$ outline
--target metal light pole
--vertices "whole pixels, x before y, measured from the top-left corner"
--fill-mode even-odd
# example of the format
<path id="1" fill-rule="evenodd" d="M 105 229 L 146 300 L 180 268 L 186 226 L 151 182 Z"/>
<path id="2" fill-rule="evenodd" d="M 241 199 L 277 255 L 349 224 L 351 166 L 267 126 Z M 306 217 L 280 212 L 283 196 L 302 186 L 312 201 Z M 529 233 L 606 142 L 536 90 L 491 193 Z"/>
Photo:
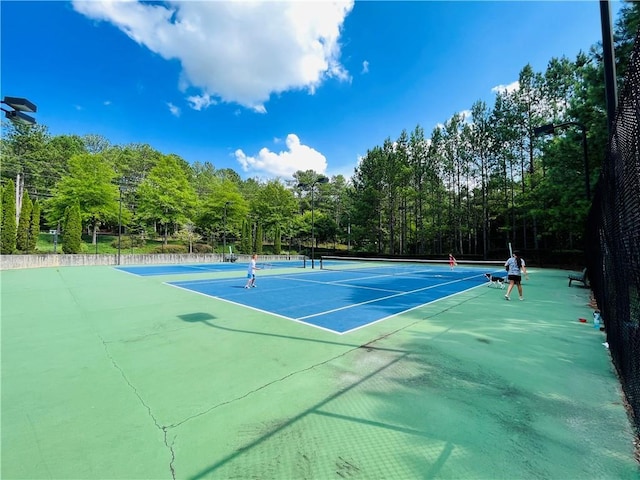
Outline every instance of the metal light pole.
<path id="1" fill-rule="evenodd" d="M 351 224 L 350 213 L 348 213 L 348 247 L 347 251 L 348 253 L 350 252 L 351 242 Z"/>
<path id="2" fill-rule="evenodd" d="M 314 268 L 315 252 L 315 246 L 314 223 L 314 193 L 315 185 L 318 184 L 326 183 L 329 181 L 328 177 L 322 176 L 318 176 L 313 182 L 309 184 L 305 183 L 299 183 L 298 186 L 303 188 L 310 187 L 311 191 L 311 211 L 312 215 L 311 236 L 312 245 L 311 246 L 311 261 L 312 269 Z"/>
<path id="3" fill-rule="evenodd" d="M 60 221 L 58 221 L 54 236 L 54 253 L 56 253 L 58 240 L 58 236 L 60 233 Z"/>
<path id="4" fill-rule="evenodd" d="M 227 211 L 227 207 L 233 202 L 227 201 L 226 201 L 224 205 L 224 209 L 223 230 L 223 263 L 225 258 L 226 252 L 226 229 Z"/>
<path id="5" fill-rule="evenodd" d="M 130 229 L 129 238 L 130 238 L 131 252 L 132 256 L 134 253 L 134 247 L 133 234 L 132 236 L 133 231 L 134 230 Z M 135 204 L 131 204 L 133 205 L 130 205 L 132 209 L 133 218 L 135 221 Z"/>
<path id="6" fill-rule="evenodd" d="M 539 136 L 547 134 L 555 134 L 555 129 L 562 128 L 569 126 L 576 126 L 581 130 L 582 138 L 583 154 L 585 178 L 585 185 L 586 197 L 589 202 L 590 198 L 590 177 L 587 150 L 587 134 L 586 136 L 587 129 L 584 124 L 577 122 L 570 121 L 556 125 L 552 124 L 543 125 L 534 129 L 534 135 Z"/>

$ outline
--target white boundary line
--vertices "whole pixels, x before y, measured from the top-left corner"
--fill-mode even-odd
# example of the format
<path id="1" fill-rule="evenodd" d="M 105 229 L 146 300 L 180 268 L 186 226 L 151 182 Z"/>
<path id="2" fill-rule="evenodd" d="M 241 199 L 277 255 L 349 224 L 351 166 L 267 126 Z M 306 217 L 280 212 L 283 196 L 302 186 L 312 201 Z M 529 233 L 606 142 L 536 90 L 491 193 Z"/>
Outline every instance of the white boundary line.
<path id="1" fill-rule="evenodd" d="M 405 292 L 396 293 L 396 294 L 350 305 L 330 310 L 323 312 L 302 317 L 298 317 L 301 319 L 314 318 L 312 317 L 320 316 L 338 311 L 345 310 L 350 308 L 377 302 L 393 298 L 411 294 L 432 289 L 438 287 L 451 284 L 470 279 L 475 277 L 475 275 L 472 277 L 468 277 L 434 285 L 413 290 Z"/>
<path id="2" fill-rule="evenodd" d="M 165 284 L 179 289 L 198 294 L 234 305 L 250 309 L 255 311 L 323 330 L 340 335 L 346 334 L 397 316 L 425 306 L 438 301 L 446 299 L 485 285 L 485 283 L 480 284 L 461 291 L 453 293 L 390 315 L 343 332 L 341 332 L 304 321 L 306 319 L 321 316 L 326 314 L 349 309 L 355 307 L 405 295 L 428 290 L 438 287 L 472 279 L 479 275 L 474 275 L 468 277 L 417 289 L 405 292 L 401 292 L 383 297 L 322 312 L 302 317 L 294 318 L 254 307 L 248 305 L 183 287 L 169 282 L 162 282 Z M 231 280 L 235 281 L 238 279 L 214 279 L 179 282 L 184 285 L 208 283 L 220 283 Z M 348 286 L 352 288 L 358 288 L 378 290 L 383 291 L 387 290 L 341 284 L 333 282 L 319 282 L 308 280 L 297 280 L 329 285 L 342 286 Z M 286 276 L 274 276 L 273 278 L 287 279 Z"/>
<path id="3" fill-rule="evenodd" d="M 331 333 L 340 334 L 342 333 L 340 332 L 310 323 L 269 311 L 260 309 L 252 306 L 240 303 L 234 301 L 200 292 L 194 290 L 171 284 L 170 282 L 163 282 L 163 283 L 172 287 L 187 291 L 187 292 L 194 293 L 218 300 L 237 306 L 250 309 L 254 311 L 266 314 L 284 319 L 323 330 Z"/>

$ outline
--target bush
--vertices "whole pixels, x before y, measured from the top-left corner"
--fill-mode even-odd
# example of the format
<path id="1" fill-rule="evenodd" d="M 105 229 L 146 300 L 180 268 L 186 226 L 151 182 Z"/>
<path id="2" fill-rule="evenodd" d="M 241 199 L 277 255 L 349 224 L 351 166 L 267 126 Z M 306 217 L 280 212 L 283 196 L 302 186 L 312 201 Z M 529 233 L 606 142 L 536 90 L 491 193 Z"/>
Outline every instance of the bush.
<path id="1" fill-rule="evenodd" d="M 163 253 L 172 254 L 177 254 L 188 253 L 188 247 L 184 245 L 170 244 L 162 246 L 158 246 L 153 249 L 151 253 L 155 253 L 159 254 Z"/>
<path id="2" fill-rule="evenodd" d="M 212 253 L 213 249 L 210 245 L 206 244 L 197 243 L 193 245 L 193 252 L 196 253 Z"/>
<path id="3" fill-rule="evenodd" d="M 146 241 L 140 236 L 121 236 L 121 249 L 129 249 L 133 247 L 145 247 Z M 118 238 L 116 237 L 111 243 L 111 247 L 118 249 Z"/>

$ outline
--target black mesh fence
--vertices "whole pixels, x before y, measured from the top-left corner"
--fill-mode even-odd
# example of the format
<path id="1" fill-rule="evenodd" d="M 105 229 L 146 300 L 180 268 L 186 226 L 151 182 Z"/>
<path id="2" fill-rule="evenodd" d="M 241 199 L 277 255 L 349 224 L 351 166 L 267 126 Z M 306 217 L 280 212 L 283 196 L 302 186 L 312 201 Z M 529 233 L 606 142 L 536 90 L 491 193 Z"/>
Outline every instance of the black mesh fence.
<path id="1" fill-rule="evenodd" d="M 618 373 L 638 433 L 640 433 L 640 134 L 640 31 L 637 38 L 617 110 L 616 119 L 611 134 L 609 151 L 597 185 L 587 224 L 587 266 L 592 288 L 606 328 L 606 336 L 613 362 Z"/>

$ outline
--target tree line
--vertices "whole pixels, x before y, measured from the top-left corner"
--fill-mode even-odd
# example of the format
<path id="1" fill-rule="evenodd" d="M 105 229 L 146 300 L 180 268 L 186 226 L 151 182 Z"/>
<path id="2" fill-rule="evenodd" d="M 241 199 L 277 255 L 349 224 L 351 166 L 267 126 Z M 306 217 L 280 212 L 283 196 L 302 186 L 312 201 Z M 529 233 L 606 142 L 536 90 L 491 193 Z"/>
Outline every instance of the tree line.
<path id="1" fill-rule="evenodd" d="M 318 171 L 297 171 L 291 180 L 242 179 L 233 169 L 216 169 L 213 162 L 190 164 L 175 154 L 164 154 L 145 144 L 113 145 L 101 135 L 49 135 L 47 127 L 4 124 L 0 148 L 2 159 L 1 253 L 33 252 L 40 229 L 85 231 L 95 244 L 99 230 L 124 231 L 130 236 L 183 239 L 190 249 L 206 247 L 220 251 L 226 239 L 232 240 L 241 253 L 260 252 L 265 241 L 272 244 L 274 253 L 280 253 L 283 242 L 309 246 L 311 241 L 348 245 L 353 252 L 424 256 L 450 253 L 484 259 L 503 254 L 508 243 L 533 252 L 583 249 L 585 219 L 590 204 L 585 185 L 594 185 L 606 153 L 608 138 L 601 45 L 595 45 L 573 58 L 551 58 L 544 72 L 535 72 L 529 64 L 521 69 L 516 89 L 497 92 L 493 106 L 477 100 L 467 112 L 458 112 L 431 131 L 429 138 L 420 125 L 368 150 L 349 179 L 339 175 L 322 184 Z M 615 24 L 616 65 L 619 81 L 623 82 L 640 16 L 640 3 L 625 3 Z M 545 124 L 568 125 L 550 135 L 537 136 L 535 128 Z M 63 246 L 66 251 L 73 252 L 76 246 Z M 586 138 L 586 154 L 581 141 Z"/>

